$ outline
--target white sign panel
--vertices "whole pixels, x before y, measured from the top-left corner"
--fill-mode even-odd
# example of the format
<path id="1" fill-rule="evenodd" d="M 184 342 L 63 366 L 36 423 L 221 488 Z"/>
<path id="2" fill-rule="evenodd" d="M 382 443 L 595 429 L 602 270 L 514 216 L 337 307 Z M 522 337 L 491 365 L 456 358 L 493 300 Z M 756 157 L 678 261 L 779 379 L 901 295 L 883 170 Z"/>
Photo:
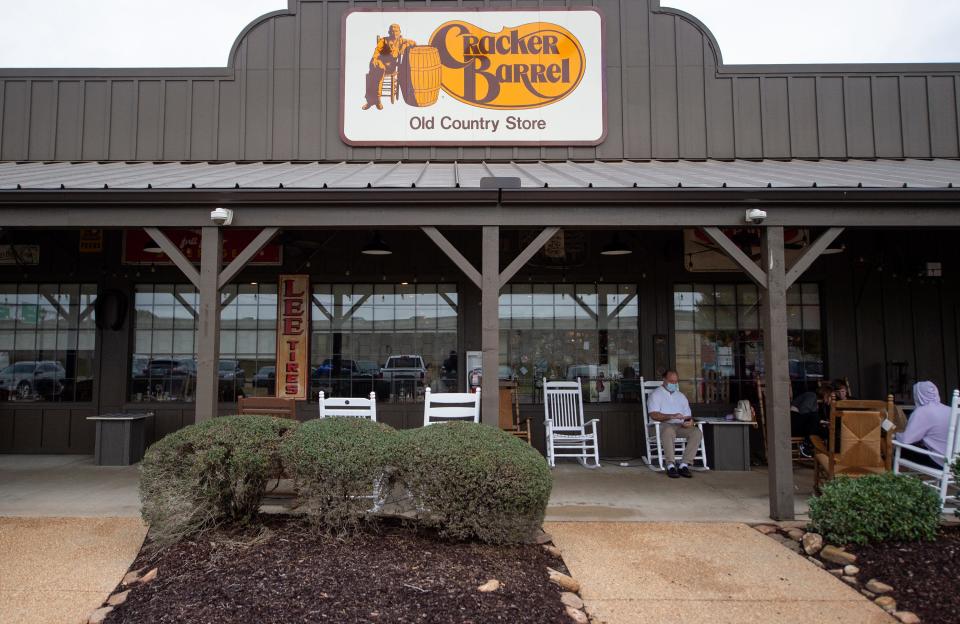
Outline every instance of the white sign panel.
<path id="1" fill-rule="evenodd" d="M 602 48 L 602 16 L 594 9 L 561 10 L 453 11 L 398 11 L 356 10 L 345 15 L 341 87 L 341 138 L 350 145 L 596 145 L 604 140 L 606 132 L 605 101 Z"/>

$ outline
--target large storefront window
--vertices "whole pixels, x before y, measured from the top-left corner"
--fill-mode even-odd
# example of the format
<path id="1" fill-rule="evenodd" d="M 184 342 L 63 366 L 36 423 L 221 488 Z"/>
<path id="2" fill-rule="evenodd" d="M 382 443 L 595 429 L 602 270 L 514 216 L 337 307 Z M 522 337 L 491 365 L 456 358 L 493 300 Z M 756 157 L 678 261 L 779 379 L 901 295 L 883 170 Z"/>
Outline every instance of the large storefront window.
<path id="1" fill-rule="evenodd" d="M 141 284 L 135 288 L 134 351 L 131 366 L 130 401 L 193 401 L 195 392 L 197 368 L 196 363 L 196 338 L 199 296 L 193 285 Z M 242 284 L 226 286 L 221 293 L 221 324 L 218 392 L 222 401 L 234 401 L 240 395 L 274 394 L 277 299 L 277 285 Z"/>
<path id="2" fill-rule="evenodd" d="M 508 286 L 500 297 L 500 378 L 517 380 L 520 400 L 527 403 L 542 401 L 542 379 L 582 379 L 585 401 L 596 402 L 636 401 L 639 397 L 638 299 L 635 284 L 517 284 Z"/>
<path id="3" fill-rule="evenodd" d="M 314 284 L 312 290 L 311 331 L 311 394 L 314 398 L 321 389 L 329 396 L 366 396 L 375 390 L 378 401 L 404 402 L 421 401 L 426 387 L 434 391 L 462 391 L 458 377 L 457 336 L 458 298 L 455 286 L 446 284 Z"/>
<path id="4" fill-rule="evenodd" d="M 0 284 L 0 401 L 92 401 L 95 370 L 96 312 L 97 285 L 93 284 Z"/>
<path id="5" fill-rule="evenodd" d="M 675 354 L 681 389 L 688 397 L 699 403 L 728 403 L 752 395 L 755 377 L 763 375 L 763 347 L 759 321 L 759 293 L 756 286 L 748 284 L 688 284 L 675 284 L 674 291 Z M 787 297 L 789 369 L 795 392 L 815 385 L 824 375 L 819 290 L 817 284 L 796 284 L 789 289 Z"/>

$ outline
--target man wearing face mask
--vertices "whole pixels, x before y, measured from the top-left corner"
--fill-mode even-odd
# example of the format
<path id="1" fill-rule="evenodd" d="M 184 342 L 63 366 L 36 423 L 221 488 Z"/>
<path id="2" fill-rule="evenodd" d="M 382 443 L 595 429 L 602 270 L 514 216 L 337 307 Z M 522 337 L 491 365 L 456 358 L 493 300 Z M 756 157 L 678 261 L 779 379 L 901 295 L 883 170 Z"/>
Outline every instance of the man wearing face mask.
<path id="1" fill-rule="evenodd" d="M 692 477 L 689 465 L 693 463 L 697 450 L 701 444 L 702 433 L 693 420 L 688 400 L 679 390 L 677 371 L 667 370 L 663 376 L 663 383 L 651 393 L 647 401 L 648 414 L 650 418 L 660 423 L 660 443 L 667 467 L 667 475 L 671 478 Z M 682 459 L 677 461 L 675 457 L 675 441 L 677 437 L 687 439 Z"/>

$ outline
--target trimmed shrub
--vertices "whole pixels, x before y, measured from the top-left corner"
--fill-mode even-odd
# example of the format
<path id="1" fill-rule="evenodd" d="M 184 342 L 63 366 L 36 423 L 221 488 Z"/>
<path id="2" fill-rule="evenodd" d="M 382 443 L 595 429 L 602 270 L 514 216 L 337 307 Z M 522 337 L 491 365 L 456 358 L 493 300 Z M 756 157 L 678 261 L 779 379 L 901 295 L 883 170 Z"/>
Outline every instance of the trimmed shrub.
<path id="1" fill-rule="evenodd" d="M 400 478 L 408 488 L 424 522 L 438 529 L 441 536 L 460 540 L 472 538 L 495 544 L 524 542 L 541 526 L 552 486 L 552 477 L 544 459 L 535 449 L 511 435 L 489 426 L 472 423 L 455 422 L 438 424 L 403 432 L 396 462 L 400 470 Z"/>
<path id="2" fill-rule="evenodd" d="M 952 468 L 954 479 L 954 483 L 957 488 L 957 494 L 955 497 L 956 506 L 955 513 L 960 518 L 960 456 L 955 461 Z"/>
<path id="3" fill-rule="evenodd" d="M 912 477 L 887 473 L 854 478 L 840 476 L 824 485 L 820 496 L 810 500 L 811 527 L 834 544 L 863 544 L 875 542 L 932 540 L 936 537 L 939 526 L 940 510 L 940 499 L 934 490 Z"/>
<path id="4" fill-rule="evenodd" d="M 387 425 L 360 418 L 327 418 L 308 421 L 284 441 L 282 448 L 282 458 L 289 475 L 295 480 L 299 497 L 305 511 L 312 520 L 330 530 L 340 532 L 355 528 L 366 519 L 379 503 L 380 494 L 387 494 L 389 465 L 395 454 L 398 433 Z"/>
<path id="5" fill-rule="evenodd" d="M 257 514 L 268 480 L 281 473 L 280 450 L 281 440 L 298 426 L 295 421 L 262 416 L 230 416 L 217 418 L 186 427 L 168 435 L 154 444 L 147 450 L 141 465 L 140 492 L 143 519 L 150 525 L 154 543 L 162 547 L 190 535 L 224 524 L 249 522 Z"/>

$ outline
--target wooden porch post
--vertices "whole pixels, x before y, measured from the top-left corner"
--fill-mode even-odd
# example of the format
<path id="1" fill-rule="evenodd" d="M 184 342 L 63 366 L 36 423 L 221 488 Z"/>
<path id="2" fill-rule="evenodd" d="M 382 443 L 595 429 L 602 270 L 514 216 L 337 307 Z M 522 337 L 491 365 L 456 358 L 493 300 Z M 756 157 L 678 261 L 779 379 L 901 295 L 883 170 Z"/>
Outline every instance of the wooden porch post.
<path id="1" fill-rule="evenodd" d="M 197 383 L 195 399 L 195 421 L 200 422 L 217 416 L 218 402 L 218 376 L 220 313 L 220 288 L 218 283 L 220 266 L 222 255 L 222 241 L 221 228 L 214 226 L 201 227 L 200 277 L 199 292 L 199 309 L 197 343 L 198 362 L 197 367 Z"/>
<path id="2" fill-rule="evenodd" d="M 766 270 L 766 292 L 761 292 L 761 324 L 763 332 L 766 391 L 768 442 L 768 465 L 770 517 L 776 520 L 794 520 L 794 481 L 790 437 L 790 408 L 788 392 L 789 383 L 786 299 L 787 284 L 784 251 L 784 227 L 771 226 L 763 229 L 761 258 Z"/>
<path id="3" fill-rule="evenodd" d="M 481 295 L 481 340 L 483 373 L 481 389 L 481 417 L 484 424 L 498 427 L 499 409 L 499 383 L 498 379 L 499 361 L 499 300 L 500 280 L 499 257 L 499 226 L 484 226 L 482 230 Z"/>

